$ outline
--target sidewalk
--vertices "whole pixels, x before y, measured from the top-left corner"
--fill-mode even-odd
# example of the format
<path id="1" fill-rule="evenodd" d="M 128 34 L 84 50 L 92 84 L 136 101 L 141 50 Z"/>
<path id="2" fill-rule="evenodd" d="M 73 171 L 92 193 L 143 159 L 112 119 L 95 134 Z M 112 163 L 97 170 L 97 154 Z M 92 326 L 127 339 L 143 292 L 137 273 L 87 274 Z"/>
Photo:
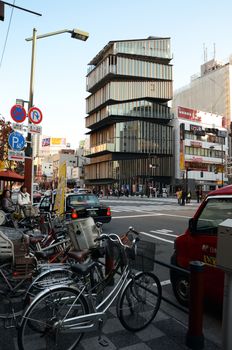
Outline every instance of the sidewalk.
<path id="1" fill-rule="evenodd" d="M 103 350 L 104 347 L 108 350 L 189 350 L 185 343 L 187 331 L 188 315 L 182 312 L 173 313 L 173 307 L 162 301 L 160 309 L 152 323 L 142 331 L 134 333 L 127 331 L 121 324 L 117 316 L 116 307 L 112 305 L 107 314 L 107 319 L 102 331 L 102 338 L 105 345 L 101 345 L 98 340 L 99 336 L 99 332 L 94 332 L 86 333 L 77 347 L 78 350 Z M 205 343 L 204 350 L 222 350 L 220 346 L 221 340 L 221 321 L 215 322 L 204 314 L 204 329 L 203 333 L 205 337 Z M 17 341 L 17 333 L 16 329 L 4 329 L 2 320 L 0 320 L 0 330 L 1 334 L 0 341 L 0 350 L 18 350 Z M 38 348 L 32 341 L 32 349 L 39 350 L 46 350 Z"/>
<path id="2" fill-rule="evenodd" d="M 185 345 L 185 341 L 187 330 L 186 326 L 172 317 L 162 310 L 159 311 L 154 321 L 144 330 L 136 333 L 131 333 L 124 329 L 119 320 L 115 317 L 116 315 L 115 308 L 111 308 L 108 317 L 107 321 L 103 329 L 102 336 L 104 340 L 108 342 L 107 350 L 185 350 L 190 349 Z M 78 348 L 80 350 L 102 350 L 103 346 L 98 343 L 98 333 L 93 334 L 91 333 L 85 336 L 84 336 Z M 205 343 L 204 350 L 221 350 L 220 346 L 205 337 Z M 219 338 L 218 343 L 221 342 Z"/>

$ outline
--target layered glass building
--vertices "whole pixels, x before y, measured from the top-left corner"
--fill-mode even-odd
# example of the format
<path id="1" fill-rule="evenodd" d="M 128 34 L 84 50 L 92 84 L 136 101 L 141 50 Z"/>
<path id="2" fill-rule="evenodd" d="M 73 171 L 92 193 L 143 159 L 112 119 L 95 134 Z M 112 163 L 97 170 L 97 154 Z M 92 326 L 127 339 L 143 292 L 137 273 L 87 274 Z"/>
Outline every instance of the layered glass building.
<path id="1" fill-rule="evenodd" d="M 172 72 L 170 44 L 170 38 L 149 37 L 148 39 L 111 41 L 90 61 L 87 77 L 87 90 L 90 94 L 86 100 L 86 108 L 88 116 L 86 118 L 86 127 L 90 129 L 90 146 L 85 155 L 90 158 L 90 164 L 85 167 L 85 185 L 103 189 L 126 187 L 131 192 L 143 191 L 149 186 L 160 187 L 171 184 L 173 151 L 172 128 L 169 123 L 173 117 L 167 102 L 172 99 L 173 93 Z"/>

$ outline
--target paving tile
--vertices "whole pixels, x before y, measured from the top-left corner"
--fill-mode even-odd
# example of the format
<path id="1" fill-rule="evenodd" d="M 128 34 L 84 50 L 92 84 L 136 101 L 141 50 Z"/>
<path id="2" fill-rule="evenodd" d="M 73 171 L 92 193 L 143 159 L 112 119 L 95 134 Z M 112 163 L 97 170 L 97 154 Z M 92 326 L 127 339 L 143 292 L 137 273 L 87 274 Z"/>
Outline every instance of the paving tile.
<path id="1" fill-rule="evenodd" d="M 103 328 L 103 331 L 105 334 L 112 333 L 125 330 L 125 329 L 117 318 L 111 318 L 113 319 L 108 319 L 106 323 Z"/>
<path id="2" fill-rule="evenodd" d="M 164 336 L 164 333 L 157 328 L 151 324 L 143 330 L 136 333 L 138 337 L 139 338 L 143 341 L 147 341 Z"/>
<path id="3" fill-rule="evenodd" d="M 152 347 L 149 347 L 147 344 L 143 343 L 139 343 L 132 345 L 128 347 L 120 348 L 120 350 L 154 350 L 152 349 L 156 350 Z"/>
<path id="4" fill-rule="evenodd" d="M 86 336 L 81 342 L 81 345 L 84 350 L 101 350 L 104 348 L 100 343 L 99 345 L 98 337 L 90 337 Z M 108 344 L 106 348 L 108 349 L 106 350 L 116 350 L 117 348 L 111 340 L 105 336 L 103 336 L 103 339 L 107 341 Z"/>
<path id="5" fill-rule="evenodd" d="M 120 349 L 124 347 L 128 347 L 132 345 L 134 345 L 138 343 L 141 343 L 141 340 L 137 337 L 136 333 L 129 332 L 126 330 L 124 330 L 120 332 L 116 332 L 110 335 L 110 340 Z"/>

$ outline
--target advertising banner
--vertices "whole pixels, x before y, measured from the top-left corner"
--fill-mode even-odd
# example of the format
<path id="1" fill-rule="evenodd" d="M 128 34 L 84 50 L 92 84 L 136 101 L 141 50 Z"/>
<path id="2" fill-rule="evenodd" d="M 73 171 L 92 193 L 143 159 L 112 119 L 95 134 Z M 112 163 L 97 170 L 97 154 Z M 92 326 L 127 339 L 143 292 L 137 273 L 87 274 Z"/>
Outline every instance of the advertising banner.
<path id="1" fill-rule="evenodd" d="M 51 140 L 51 145 L 66 145 L 66 139 L 64 138 L 56 138 L 52 137 Z"/>
<path id="2" fill-rule="evenodd" d="M 50 138 L 45 138 L 43 139 L 42 140 L 42 147 L 50 146 Z"/>
<path id="3" fill-rule="evenodd" d="M 59 168 L 59 175 L 58 186 L 56 194 L 54 209 L 57 210 L 58 215 L 62 215 L 64 213 L 65 209 L 65 193 L 67 180 L 66 177 L 66 162 L 65 162 L 61 164 Z"/>

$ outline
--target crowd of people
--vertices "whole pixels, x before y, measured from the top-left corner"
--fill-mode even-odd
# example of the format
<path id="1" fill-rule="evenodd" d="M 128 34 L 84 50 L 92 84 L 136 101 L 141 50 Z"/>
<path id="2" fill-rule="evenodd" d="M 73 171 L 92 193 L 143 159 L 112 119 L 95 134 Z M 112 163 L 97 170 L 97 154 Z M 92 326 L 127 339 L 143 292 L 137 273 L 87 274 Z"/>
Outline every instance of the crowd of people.
<path id="1" fill-rule="evenodd" d="M 24 214 L 23 208 L 28 205 L 29 205 L 33 204 L 31 202 L 30 195 L 27 191 L 27 189 L 25 185 L 21 186 L 20 190 L 17 196 L 17 200 L 15 201 L 12 200 L 12 192 L 8 189 L 4 189 L 1 195 L 0 203 L 0 207 L 4 212 L 14 214 L 14 213 L 19 215 L 23 218 Z"/>
<path id="2" fill-rule="evenodd" d="M 192 198 L 192 194 L 190 190 L 187 192 L 184 190 L 180 188 L 181 189 L 177 189 L 176 194 L 177 201 L 179 205 L 184 205 L 186 203 L 190 203 Z M 203 199 L 202 190 L 197 188 L 196 191 L 196 195 L 197 203 L 198 203 Z"/>

